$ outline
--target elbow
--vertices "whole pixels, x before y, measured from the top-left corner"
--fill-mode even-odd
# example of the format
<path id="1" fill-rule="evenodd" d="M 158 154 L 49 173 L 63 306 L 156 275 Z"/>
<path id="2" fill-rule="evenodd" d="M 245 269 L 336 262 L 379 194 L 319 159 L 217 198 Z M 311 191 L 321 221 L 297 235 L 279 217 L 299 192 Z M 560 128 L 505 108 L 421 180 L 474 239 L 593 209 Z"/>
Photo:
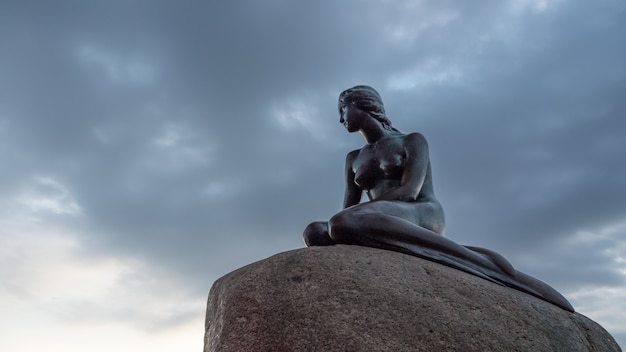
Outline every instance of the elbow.
<path id="1" fill-rule="evenodd" d="M 408 202 L 413 202 L 417 201 L 419 197 L 418 196 L 417 194 L 413 195 L 409 195 L 404 199 L 403 200 L 403 201 Z"/>
<path id="2" fill-rule="evenodd" d="M 420 197 L 420 190 L 418 189 L 413 188 L 409 190 L 408 190 L 405 192 L 403 192 L 403 196 L 404 195 L 401 200 L 407 202 L 413 202 L 417 201 Z"/>
<path id="3" fill-rule="evenodd" d="M 406 185 L 404 186 L 399 188 L 400 193 L 399 194 L 401 195 L 400 200 L 408 202 L 413 202 L 418 200 L 420 194 L 421 188 L 413 185 Z"/>
<path id="4" fill-rule="evenodd" d="M 376 197 L 375 200 L 399 201 L 406 202 L 414 202 L 418 200 L 419 196 L 419 192 L 409 191 L 401 189 L 395 189 L 397 190 L 381 195 L 380 197 Z"/>

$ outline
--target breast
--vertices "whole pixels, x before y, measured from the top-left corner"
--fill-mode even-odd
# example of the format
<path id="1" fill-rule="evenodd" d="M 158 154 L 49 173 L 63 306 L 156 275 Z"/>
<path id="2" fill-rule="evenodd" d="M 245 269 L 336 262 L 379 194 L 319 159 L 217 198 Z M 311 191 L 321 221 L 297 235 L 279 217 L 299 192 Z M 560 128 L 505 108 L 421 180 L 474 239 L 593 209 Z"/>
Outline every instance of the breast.
<path id="1" fill-rule="evenodd" d="M 355 173 L 355 177 L 354 181 L 361 189 L 367 190 L 373 187 L 378 179 L 380 179 L 381 173 L 375 168 L 370 167 L 368 168 L 361 165 L 360 167 L 356 168 Z"/>
<path id="2" fill-rule="evenodd" d="M 355 183 L 364 190 L 374 189 L 380 182 L 390 180 L 398 180 L 401 178 L 404 168 L 404 158 L 398 154 L 389 155 L 389 154 L 378 155 L 371 153 L 364 153 L 358 157 L 353 164 L 353 170 L 355 173 Z"/>
<path id="3" fill-rule="evenodd" d="M 402 175 L 404 168 L 404 159 L 401 155 L 395 154 L 396 155 L 387 156 L 380 160 L 380 168 L 383 174 L 388 178 L 398 178 Z"/>

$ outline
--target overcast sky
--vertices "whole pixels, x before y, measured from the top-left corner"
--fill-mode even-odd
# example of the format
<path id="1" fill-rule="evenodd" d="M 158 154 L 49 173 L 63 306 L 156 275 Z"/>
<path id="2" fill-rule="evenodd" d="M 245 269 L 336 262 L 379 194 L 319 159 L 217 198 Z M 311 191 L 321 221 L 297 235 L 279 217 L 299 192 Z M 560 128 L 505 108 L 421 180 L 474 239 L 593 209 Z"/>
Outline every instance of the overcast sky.
<path id="1" fill-rule="evenodd" d="M 213 280 L 237 268 L 280 252 L 302 247 L 301 232 L 310 221 L 327 219 L 342 207 L 344 154 L 364 144 L 359 134 L 348 134 L 338 122 L 337 97 L 342 90 L 358 84 L 372 85 L 380 92 L 393 125 L 405 133 L 419 131 L 429 140 L 436 193 L 447 212 L 447 237 L 460 243 L 490 248 L 506 256 L 517 269 L 544 280 L 565 295 L 577 310 L 603 325 L 624 347 L 626 343 L 626 78 L 626 2 L 619 0 L 413 1 L 407 0 L 319 1 L 50 1 L 0 0 L 0 339 L 1 351 L 201 351 L 206 298 Z"/>

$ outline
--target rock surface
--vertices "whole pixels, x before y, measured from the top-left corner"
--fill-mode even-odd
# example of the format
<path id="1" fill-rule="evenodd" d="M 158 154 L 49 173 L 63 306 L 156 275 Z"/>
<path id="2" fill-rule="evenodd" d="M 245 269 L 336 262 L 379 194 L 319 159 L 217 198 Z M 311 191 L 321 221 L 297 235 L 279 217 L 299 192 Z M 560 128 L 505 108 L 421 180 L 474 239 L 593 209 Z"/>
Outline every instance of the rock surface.
<path id="1" fill-rule="evenodd" d="M 364 351 L 622 351 L 615 341 L 601 326 L 580 314 L 569 312 L 549 303 L 513 289 L 504 287 L 455 269 L 404 254 L 366 247 L 338 245 L 326 247 L 313 247 L 284 252 L 229 273 L 215 282 L 209 294 L 204 352 Z"/>

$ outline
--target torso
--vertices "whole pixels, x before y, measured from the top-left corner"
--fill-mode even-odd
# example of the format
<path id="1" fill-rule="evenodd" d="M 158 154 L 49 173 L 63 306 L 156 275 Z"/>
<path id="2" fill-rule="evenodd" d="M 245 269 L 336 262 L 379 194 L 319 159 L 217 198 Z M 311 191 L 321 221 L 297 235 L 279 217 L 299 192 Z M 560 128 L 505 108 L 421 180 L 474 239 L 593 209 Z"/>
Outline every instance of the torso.
<path id="1" fill-rule="evenodd" d="M 379 196 L 399 186 L 403 175 L 407 156 L 405 145 L 405 140 L 407 136 L 403 134 L 399 134 L 396 136 L 386 137 L 375 143 L 366 145 L 359 150 L 352 164 L 352 169 L 355 175 L 354 180 L 358 187 L 366 192 L 371 201 Z M 431 198 L 432 192 L 432 185 L 430 169 L 430 163 L 428 163 L 428 172 L 418 199 Z"/>

